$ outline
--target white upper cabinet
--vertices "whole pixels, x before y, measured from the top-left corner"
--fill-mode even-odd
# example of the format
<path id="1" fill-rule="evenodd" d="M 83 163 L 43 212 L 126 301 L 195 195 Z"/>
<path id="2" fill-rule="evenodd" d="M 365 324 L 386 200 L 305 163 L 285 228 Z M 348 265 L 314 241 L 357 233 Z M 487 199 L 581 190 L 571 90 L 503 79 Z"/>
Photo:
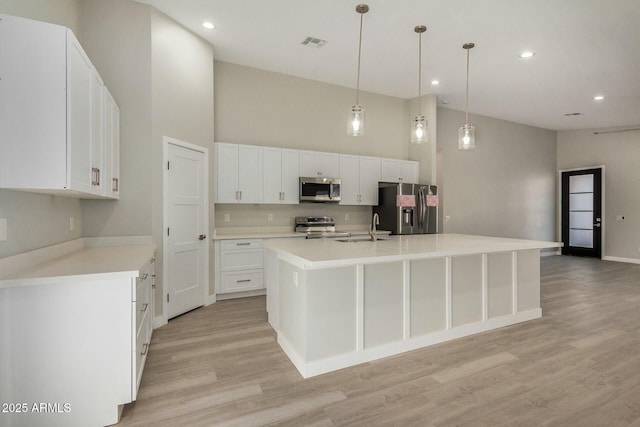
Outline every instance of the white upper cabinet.
<path id="1" fill-rule="evenodd" d="M 360 168 L 360 204 L 367 205 L 378 205 L 378 183 L 381 179 L 381 159 L 372 157 L 362 157 L 361 155 L 359 164 Z"/>
<path id="2" fill-rule="evenodd" d="M 349 155 L 340 155 L 341 200 L 340 205 L 377 205 L 378 195 L 378 182 L 380 179 L 380 158 Z"/>
<path id="3" fill-rule="evenodd" d="M 387 182 L 395 182 L 418 183 L 419 162 L 414 161 L 391 159 L 381 159 L 381 177 L 380 181 Z"/>
<path id="4" fill-rule="evenodd" d="M 97 198 L 108 196 L 103 178 L 104 159 L 103 104 L 103 82 L 76 38 L 70 30 L 61 26 L 0 14 L 0 117 L 0 187 L 48 193 L 62 193 L 79 197 Z"/>
<path id="5" fill-rule="evenodd" d="M 322 177 L 335 178 L 339 176 L 340 172 L 340 164 L 339 155 L 336 153 L 330 153 L 310 151 L 300 151 L 300 177 Z"/>
<path id="6" fill-rule="evenodd" d="M 269 204 L 299 204 L 298 188 L 299 168 L 299 150 L 284 149 L 272 147 L 263 147 L 263 197 L 262 202 Z"/>
<path id="7" fill-rule="evenodd" d="M 255 146 L 221 143 L 215 143 L 216 165 L 216 203 L 262 203 L 262 147 Z"/>
<path id="8" fill-rule="evenodd" d="M 104 177 L 103 190 L 105 195 L 112 198 L 119 198 L 119 143 L 120 139 L 119 128 L 119 110 L 107 88 L 103 86 L 103 97 L 102 95 L 103 106 L 102 110 L 103 116 L 102 126 L 103 136 L 103 161 Z"/>

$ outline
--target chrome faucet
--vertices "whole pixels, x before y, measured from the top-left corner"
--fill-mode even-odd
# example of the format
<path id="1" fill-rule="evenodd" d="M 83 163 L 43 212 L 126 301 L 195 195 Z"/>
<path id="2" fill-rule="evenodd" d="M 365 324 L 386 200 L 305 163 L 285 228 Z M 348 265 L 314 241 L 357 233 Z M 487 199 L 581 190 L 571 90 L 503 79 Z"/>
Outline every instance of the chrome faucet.
<path id="1" fill-rule="evenodd" d="M 370 228 L 369 233 L 371 237 L 371 241 L 377 241 L 377 232 L 376 225 L 379 225 L 379 217 L 378 213 L 374 213 L 372 220 L 372 223 Z"/>

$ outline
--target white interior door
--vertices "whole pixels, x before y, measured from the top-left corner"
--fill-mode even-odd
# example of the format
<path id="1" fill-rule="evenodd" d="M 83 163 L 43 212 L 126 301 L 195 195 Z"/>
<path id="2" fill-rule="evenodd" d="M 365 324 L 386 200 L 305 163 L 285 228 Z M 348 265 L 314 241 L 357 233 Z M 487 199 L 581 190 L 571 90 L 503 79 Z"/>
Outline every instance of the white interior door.
<path id="1" fill-rule="evenodd" d="M 169 143 L 167 151 L 168 155 L 167 184 L 167 239 L 168 263 L 167 278 L 168 282 L 167 309 L 168 318 L 174 317 L 205 304 L 204 298 L 208 265 L 207 247 L 208 243 L 207 236 L 206 198 L 205 153 Z"/>

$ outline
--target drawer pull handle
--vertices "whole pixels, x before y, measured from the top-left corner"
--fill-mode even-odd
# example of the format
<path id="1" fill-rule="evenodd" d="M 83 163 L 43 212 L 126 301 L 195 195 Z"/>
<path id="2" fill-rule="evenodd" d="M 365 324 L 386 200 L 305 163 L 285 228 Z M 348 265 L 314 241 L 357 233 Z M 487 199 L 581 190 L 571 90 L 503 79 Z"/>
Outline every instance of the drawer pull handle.
<path id="1" fill-rule="evenodd" d="M 141 356 L 145 356 L 148 352 L 149 347 L 149 343 L 144 343 L 142 353 L 141 351 Z"/>
<path id="2" fill-rule="evenodd" d="M 236 283 L 240 283 L 251 282 L 251 279 L 246 279 L 242 280 L 237 280 Z"/>
<path id="3" fill-rule="evenodd" d="M 144 302 L 143 307 L 140 311 L 142 313 L 146 312 L 148 307 L 149 303 L 145 303 Z"/>
<path id="4" fill-rule="evenodd" d="M 250 243 L 238 243 L 235 245 L 240 246 L 247 246 L 252 244 Z"/>
<path id="5" fill-rule="evenodd" d="M 144 273 L 141 277 L 141 280 L 146 280 L 148 276 L 148 273 Z"/>

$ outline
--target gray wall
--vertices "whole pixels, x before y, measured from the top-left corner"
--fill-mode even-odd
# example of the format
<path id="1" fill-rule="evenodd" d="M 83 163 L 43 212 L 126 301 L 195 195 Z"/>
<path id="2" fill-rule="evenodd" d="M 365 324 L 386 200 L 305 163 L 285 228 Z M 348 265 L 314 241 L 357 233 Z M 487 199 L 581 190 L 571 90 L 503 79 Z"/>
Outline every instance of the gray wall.
<path id="1" fill-rule="evenodd" d="M 7 241 L 0 242 L 0 258 L 78 238 L 83 234 L 83 216 L 80 201 L 75 199 L 35 194 L 6 190 L 0 190 L 0 218 L 6 218 L 8 229 Z M 0 0 L 0 13 L 7 14 L 59 24 L 78 30 L 78 0 Z M 72 232 L 69 227 L 70 217 L 74 218 L 75 226 Z"/>
<path id="2" fill-rule="evenodd" d="M 355 100 L 355 90 L 347 88 L 219 61 L 215 61 L 215 119 L 216 123 L 215 136 L 216 142 L 248 144 L 376 156 L 403 159 L 408 159 L 409 123 L 410 118 L 406 100 L 362 91 L 359 98 L 366 109 L 366 126 L 365 135 L 361 137 L 350 137 L 346 135 L 349 110 Z"/>
<path id="3" fill-rule="evenodd" d="M 437 117 L 438 125 L 438 178 L 442 207 L 439 211 L 440 230 L 449 233 L 458 233 L 543 240 L 555 240 L 556 188 L 556 132 L 472 114 L 468 119 L 476 128 L 476 150 L 462 151 L 457 148 L 458 129 L 464 121 L 464 112 L 438 107 Z M 450 221 L 443 221 L 443 216 L 450 216 Z"/>
<path id="4" fill-rule="evenodd" d="M 86 200 L 82 202 L 84 217 L 84 236 L 136 236 L 152 234 L 151 221 L 152 206 L 151 177 L 152 154 L 151 145 L 152 123 L 151 28 L 151 7 L 127 0 L 84 0 L 81 4 L 81 18 L 79 40 L 120 108 L 120 201 Z"/>
<path id="5" fill-rule="evenodd" d="M 637 189 L 640 185 L 640 131 L 613 133 L 594 135 L 594 130 L 585 130 L 581 131 L 558 131 L 558 141 L 557 160 L 559 169 L 585 168 L 604 165 L 604 247 L 603 256 L 636 260 L 640 259 L 640 193 Z M 617 215 L 623 215 L 625 220 L 616 220 Z"/>
<path id="6" fill-rule="evenodd" d="M 146 188 L 147 193 L 152 188 L 152 220 L 153 240 L 158 245 L 157 258 L 157 274 L 162 284 L 163 226 L 163 135 L 193 144 L 208 147 L 212 158 L 213 126 L 213 82 L 213 49 L 212 45 L 184 28 L 162 13 L 152 8 L 151 18 L 152 56 L 152 145 L 151 168 L 149 176 L 153 178 Z M 213 250 L 210 250 L 210 283 L 213 277 Z M 158 309 L 162 306 L 161 293 L 157 292 L 156 305 Z M 209 199 L 213 200 L 211 185 Z M 212 202 L 210 215 L 213 215 Z"/>

